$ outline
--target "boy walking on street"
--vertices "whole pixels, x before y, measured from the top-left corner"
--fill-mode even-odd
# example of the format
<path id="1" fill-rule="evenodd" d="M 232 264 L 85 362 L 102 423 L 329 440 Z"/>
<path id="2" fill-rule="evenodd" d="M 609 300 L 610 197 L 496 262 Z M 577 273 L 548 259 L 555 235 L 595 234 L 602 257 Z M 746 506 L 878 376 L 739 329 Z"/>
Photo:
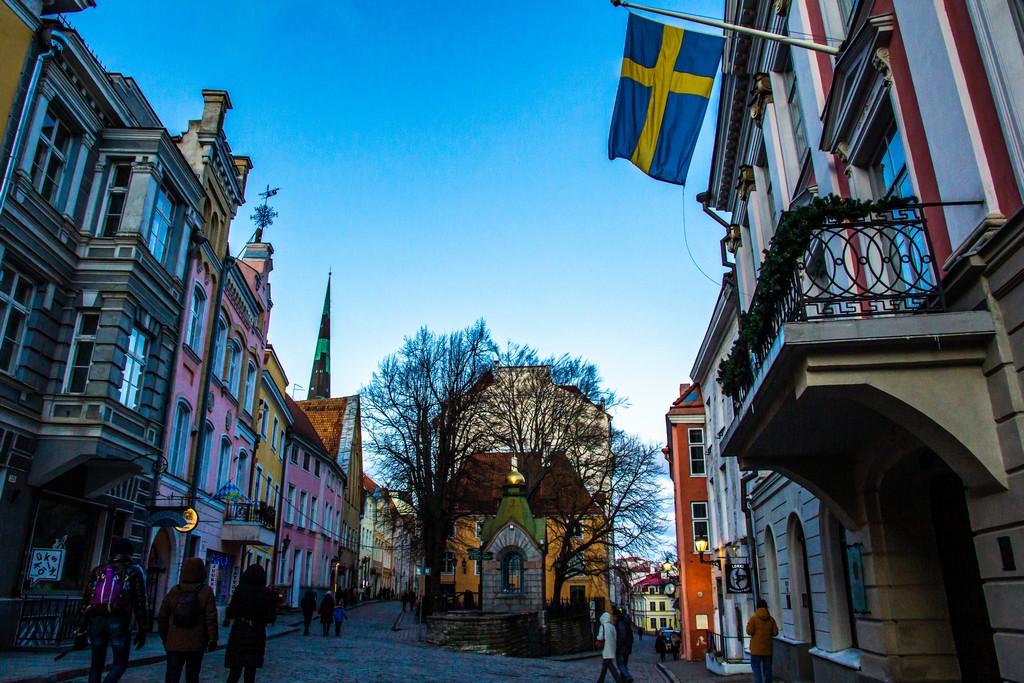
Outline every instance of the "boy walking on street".
<path id="1" fill-rule="evenodd" d="M 184 668 L 186 683 L 198 683 L 205 650 L 214 650 L 218 641 L 218 616 L 214 592 L 206 583 L 206 566 L 201 558 L 193 557 L 185 560 L 181 574 L 181 583 L 171 588 L 163 600 L 156 618 L 160 636 L 167 652 L 166 669 L 166 683 L 178 683 Z"/>
<path id="2" fill-rule="evenodd" d="M 93 569 L 87 580 L 83 596 L 80 629 L 87 633 L 92 652 L 88 683 L 100 683 L 105 664 L 107 648 L 112 650 L 113 666 L 101 683 L 117 683 L 126 671 L 130 653 L 132 620 L 133 614 L 138 630 L 134 643 L 139 650 L 146 642 L 149 621 L 144 572 L 131 558 L 134 548 L 132 542 L 125 537 L 113 540 L 109 562 Z"/>

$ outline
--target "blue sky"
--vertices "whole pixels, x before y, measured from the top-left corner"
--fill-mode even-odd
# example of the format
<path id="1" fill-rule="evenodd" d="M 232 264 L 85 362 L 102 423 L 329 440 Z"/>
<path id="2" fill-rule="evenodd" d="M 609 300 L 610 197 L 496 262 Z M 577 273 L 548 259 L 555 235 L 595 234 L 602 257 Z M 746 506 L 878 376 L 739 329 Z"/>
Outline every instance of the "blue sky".
<path id="1" fill-rule="evenodd" d="M 265 236 L 276 248 L 270 337 L 292 382 L 307 386 L 328 269 L 333 269 L 332 390 L 335 395 L 354 393 L 368 381 L 379 360 L 424 324 L 435 330 L 462 328 L 483 316 L 499 343 L 509 339 L 535 346 L 544 354 L 580 354 L 598 365 L 609 386 L 630 398 L 631 406 L 616 413 L 616 425 L 663 444 L 664 414 L 690 370 L 718 289 L 695 268 L 684 242 L 684 224 L 696 263 L 717 280 L 721 274 L 718 242 L 723 230 L 703 215 L 693 196 L 707 185 L 716 101 L 712 102 L 684 190 L 648 178 L 625 160 L 607 160 L 607 135 L 620 69 L 627 13 L 602 0 L 539 4 L 475 2 L 285 2 L 225 0 L 98 0 L 96 9 L 69 17 L 107 68 L 135 77 L 172 134 L 202 113 L 202 88 L 227 89 L 235 106 L 225 121 L 231 147 L 254 158 L 247 199 L 232 227 L 235 253 L 253 231 L 249 217 L 265 185 L 283 188 L 272 202 L 281 215 Z M 660 6 L 720 17 L 722 0 L 667 0 Z"/>

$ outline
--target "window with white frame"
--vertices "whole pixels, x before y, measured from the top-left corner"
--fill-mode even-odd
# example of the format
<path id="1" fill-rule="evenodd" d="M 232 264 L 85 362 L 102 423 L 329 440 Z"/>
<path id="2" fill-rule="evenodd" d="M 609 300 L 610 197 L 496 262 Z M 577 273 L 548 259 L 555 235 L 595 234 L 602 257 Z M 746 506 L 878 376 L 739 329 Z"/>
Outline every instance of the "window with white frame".
<path id="1" fill-rule="evenodd" d="M 243 405 L 246 412 L 252 414 L 254 400 L 257 369 L 255 364 L 250 360 L 247 365 L 246 373 L 244 397 L 244 401 Z"/>
<path id="2" fill-rule="evenodd" d="M 218 317 L 216 328 L 212 358 L 214 372 L 218 379 L 224 378 L 224 371 L 225 355 L 227 336 L 227 324 L 223 317 Z"/>
<path id="3" fill-rule="evenodd" d="M 312 496 L 310 499 L 310 508 L 309 527 L 312 528 L 318 525 L 318 500 L 316 496 Z"/>
<path id="4" fill-rule="evenodd" d="M 278 440 L 280 448 L 278 452 L 278 459 L 283 461 L 283 455 L 286 444 L 286 431 L 282 426 L 279 430 L 279 438 Z"/>
<path id="5" fill-rule="evenodd" d="M 71 148 L 74 137 L 68 125 L 54 109 L 52 104 L 45 113 L 42 128 L 33 159 L 32 172 L 32 183 L 35 188 L 51 205 L 55 205 L 58 199 L 70 156 Z"/>
<path id="6" fill-rule="evenodd" d="M 205 312 L 207 297 L 205 292 L 202 287 L 197 284 L 194 288 L 190 311 L 189 324 L 186 342 L 196 353 L 201 353 L 201 348 L 203 332 L 205 325 Z"/>
<path id="7" fill-rule="evenodd" d="M 702 538 L 707 539 L 710 544 L 708 514 L 708 506 L 706 502 L 691 502 L 691 520 L 693 539 Z M 697 552 L 695 544 L 693 552 Z"/>
<path id="8" fill-rule="evenodd" d="M 322 466 L 320 460 L 316 460 L 314 463 L 314 476 L 318 478 L 321 476 L 321 468 Z"/>
<path id="9" fill-rule="evenodd" d="M 290 524 L 294 524 L 295 516 L 295 510 L 296 488 L 294 484 L 289 484 L 287 492 L 285 521 Z"/>
<path id="10" fill-rule="evenodd" d="M 253 501 L 259 501 L 262 493 L 263 479 L 263 467 L 257 464 L 253 493 Z"/>
<path id="11" fill-rule="evenodd" d="M 873 167 L 877 194 L 886 197 L 908 197 L 913 195 L 913 189 L 908 171 L 905 152 L 901 135 L 896 123 L 892 120 L 886 132 L 877 154 L 875 163 Z"/>
<path id="12" fill-rule="evenodd" d="M 122 404 L 132 409 L 136 409 L 140 406 L 146 358 L 147 337 L 138 327 L 133 327 L 129 336 L 125 367 L 123 372 L 121 385 L 119 389 L 119 399 Z"/>
<path id="13" fill-rule="evenodd" d="M 272 451 L 276 452 L 278 448 L 278 431 L 279 422 L 278 417 L 275 416 L 273 419 L 273 431 L 271 435 L 271 439 L 270 446 Z"/>
<path id="14" fill-rule="evenodd" d="M 809 148 L 807 140 L 806 125 L 799 93 L 798 81 L 790 63 L 784 74 L 786 93 L 787 108 L 792 128 L 794 147 L 798 162 L 803 159 Z"/>
<path id="15" fill-rule="evenodd" d="M 6 265 L 0 271 L 0 331 L 0 371 L 10 374 L 14 373 L 18 364 L 31 307 L 34 290 L 33 284 L 16 270 Z"/>
<path id="16" fill-rule="evenodd" d="M 200 443 L 199 454 L 195 479 L 200 490 L 207 490 L 208 478 L 208 473 L 213 442 L 213 435 L 214 429 L 212 423 L 206 422 L 203 429 L 202 438 Z"/>
<path id="17" fill-rule="evenodd" d="M 127 197 L 131 171 L 131 163 L 113 163 L 109 169 L 106 201 L 99 230 L 99 237 L 113 237 L 118 233 L 123 215 Z"/>
<path id="18" fill-rule="evenodd" d="M 706 476 L 705 450 L 704 439 L 704 432 L 703 428 L 691 428 L 687 429 L 690 471 L 691 476 Z"/>
<path id="19" fill-rule="evenodd" d="M 306 525 L 306 518 L 308 510 L 308 496 L 305 491 L 301 491 L 299 495 L 299 513 L 297 526 L 303 529 Z"/>
<path id="20" fill-rule="evenodd" d="M 298 446 L 293 446 L 290 450 L 289 457 L 290 463 L 297 465 L 298 463 Z"/>
<path id="21" fill-rule="evenodd" d="M 99 322 L 99 312 L 81 311 L 76 322 L 75 334 L 70 354 L 64 392 L 71 394 L 79 394 L 84 393 L 87 385 L 96 341 L 96 334 Z"/>
<path id="22" fill-rule="evenodd" d="M 268 433 L 269 413 L 267 402 L 261 400 L 260 405 L 260 422 L 261 424 L 260 429 L 261 437 L 266 438 Z"/>
<path id="23" fill-rule="evenodd" d="M 169 470 L 173 475 L 184 476 L 184 470 L 188 455 L 190 436 L 192 409 L 184 400 L 178 402 L 170 446 Z"/>
<path id="24" fill-rule="evenodd" d="M 163 262 L 167 250 L 171 228 L 173 222 L 174 204 L 163 187 L 158 187 L 154 208 L 150 224 L 147 245 L 151 253 L 157 261 Z"/>
<path id="25" fill-rule="evenodd" d="M 445 553 L 444 564 L 442 570 L 442 574 L 451 575 L 455 573 L 456 555 L 455 551 L 451 550 L 446 550 Z"/>
<path id="26" fill-rule="evenodd" d="M 242 357 L 242 352 L 241 347 L 237 340 L 231 339 L 228 345 L 228 365 L 226 378 L 229 391 L 234 395 L 237 396 L 239 388 Z"/>
<path id="27" fill-rule="evenodd" d="M 266 480 L 265 498 L 263 502 L 269 504 L 273 504 L 274 498 L 274 481 L 273 476 L 268 473 L 266 477 L 267 481 Z"/>
<path id="28" fill-rule="evenodd" d="M 476 520 L 474 525 L 475 529 L 474 534 L 478 540 L 481 536 L 482 528 L 486 520 L 480 520 Z"/>
<path id="29" fill-rule="evenodd" d="M 218 490 L 227 483 L 229 476 L 232 453 L 232 446 L 230 440 L 224 437 L 221 442 L 220 451 L 218 457 L 217 479 L 216 488 Z"/>

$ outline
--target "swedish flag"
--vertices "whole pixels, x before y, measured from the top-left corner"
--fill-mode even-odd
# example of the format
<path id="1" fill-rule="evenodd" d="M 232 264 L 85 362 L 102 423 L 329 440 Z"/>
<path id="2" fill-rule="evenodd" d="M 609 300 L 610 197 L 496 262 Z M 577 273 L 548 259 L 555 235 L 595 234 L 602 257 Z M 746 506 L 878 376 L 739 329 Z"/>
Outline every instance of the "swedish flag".
<path id="1" fill-rule="evenodd" d="M 609 138 L 609 159 L 626 158 L 651 177 L 674 184 L 683 185 L 712 90 L 724 43 L 724 37 L 704 34 L 662 24 L 630 13 L 628 22 L 624 56 Z"/>

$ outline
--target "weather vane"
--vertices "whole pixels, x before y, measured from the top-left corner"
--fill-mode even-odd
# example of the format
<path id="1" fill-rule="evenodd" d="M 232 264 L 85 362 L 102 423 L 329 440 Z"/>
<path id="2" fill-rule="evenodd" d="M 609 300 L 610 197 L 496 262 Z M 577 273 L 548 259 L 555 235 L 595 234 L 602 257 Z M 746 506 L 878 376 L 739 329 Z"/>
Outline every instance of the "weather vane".
<path id="1" fill-rule="evenodd" d="M 274 220 L 278 215 L 277 211 L 268 205 L 269 198 L 276 195 L 281 188 L 272 188 L 268 185 L 265 191 L 259 193 L 259 196 L 263 198 L 263 204 L 256 207 L 255 211 L 250 217 L 257 225 L 254 241 L 258 243 L 262 241 L 263 231 L 268 227 L 273 224 Z"/>

